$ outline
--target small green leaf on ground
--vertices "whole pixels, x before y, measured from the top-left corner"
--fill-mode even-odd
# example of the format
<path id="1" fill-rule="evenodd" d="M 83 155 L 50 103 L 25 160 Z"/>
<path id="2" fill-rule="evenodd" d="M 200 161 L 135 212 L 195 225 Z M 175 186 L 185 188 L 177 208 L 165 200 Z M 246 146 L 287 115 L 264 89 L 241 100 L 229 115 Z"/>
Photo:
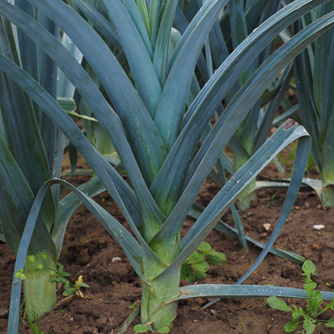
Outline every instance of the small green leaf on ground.
<path id="1" fill-rule="evenodd" d="M 278 310 L 283 311 L 293 311 L 284 301 L 279 298 L 275 296 L 272 296 L 268 298 L 267 301 L 270 307 L 271 307 Z"/>

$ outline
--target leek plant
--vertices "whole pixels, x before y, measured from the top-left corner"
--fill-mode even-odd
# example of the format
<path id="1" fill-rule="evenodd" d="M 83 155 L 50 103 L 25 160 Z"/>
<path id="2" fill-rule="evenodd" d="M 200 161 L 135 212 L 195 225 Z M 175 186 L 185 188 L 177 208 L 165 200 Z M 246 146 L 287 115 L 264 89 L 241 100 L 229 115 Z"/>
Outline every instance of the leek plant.
<path id="1" fill-rule="evenodd" d="M 269 136 L 273 121 L 284 95 L 292 75 L 291 66 L 288 66 L 281 75 L 279 79 L 274 80 L 267 90 L 251 108 L 246 116 L 229 142 L 230 147 L 233 153 L 232 169 L 235 173 L 265 141 Z M 222 22 L 225 23 L 217 27 L 210 39 L 213 62 L 217 68 L 224 60 L 222 55 L 229 54 L 255 29 L 263 22 L 280 8 L 280 1 L 272 1 L 264 3 L 261 1 L 246 1 L 239 0 L 228 2 L 228 14 Z M 227 104 L 233 96 L 238 90 L 274 50 L 278 39 L 276 39 L 265 48 L 243 73 L 239 80 L 231 90 L 225 99 Z M 255 178 L 238 196 L 238 209 L 244 210 L 249 208 L 252 200 L 256 199 L 256 191 L 257 185 Z M 217 166 L 217 171 L 223 171 L 222 159 L 220 159 L 220 165 Z M 220 183 L 223 184 L 222 172 L 217 175 L 221 179 Z M 229 34 L 225 31 L 229 29 Z M 230 36 L 224 39 L 224 36 Z"/>
<path id="2" fill-rule="evenodd" d="M 297 90 L 302 122 L 305 127 L 312 137 L 312 148 L 311 150 L 314 162 L 321 175 L 321 181 L 311 180 L 304 180 L 307 184 L 317 189 L 324 207 L 334 207 L 334 133 L 333 129 L 334 123 L 334 98 L 332 93 L 334 85 L 333 81 L 334 75 L 334 32 L 332 28 L 309 46 L 295 61 L 295 70 Z M 325 13 L 333 12 L 334 8 L 334 1 L 330 1 L 325 4 L 315 9 L 303 17 L 296 25 L 296 30 L 298 31 L 312 22 Z"/>
<path id="3" fill-rule="evenodd" d="M 45 183 L 36 197 L 26 225 L 25 236 L 21 242 L 15 271 L 21 269 L 43 198 L 51 185 L 61 182 L 79 197 L 123 248 L 142 283 L 141 320 L 143 324 L 151 323 L 155 330 L 167 332 L 177 313 L 178 300 L 200 296 L 233 297 L 266 297 L 271 295 L 307 298 L 306 291 L 281 287 L 240 285 L 259 264 L 272 246 L 284 224 L 298 191 L 310 148 L 310 139 L 306 131 L 292 120 L 285 122 L 274 134 L 231 178 L 205 209 L 185 236 L 180 238 L 183 223 L 202 185 L 223 150 L 245 117 L 250 106 L 254 105 L 277 75 L 311 42 L 334 25 L 334 14 L 328 14 L 305 28 L 284 45 L 258 68 L 232 98 L 200 146 L 200 141 L 209 121 L 220 103 L 250 64 L 280 31 L 316 6 L 323 4 L 326 0 L 296 0 L 268 19 L 243 41 L 212 75 L 190 105 L 185 107 L 196 64 L 208 34 L 227 4 L 227 0 L 208 0 L 200 8 L 169 55 L 169 48 L 172 28 L 179 1 L 159 1 L 101 0 L 104 16 L 83 0 L 74 0 L 69 2 L 87 9 L 85 15 L 89 22 L 61 0 L 27 0 L 36 8 L 42 12 L 66 34 L 80 50 L 99 80 L 103 89 L 52 35 L 37 22 L 16 7 L 4 0 L 0 0 L 0 13 L 30 37 L 62 70 L 88 105 L 109 137 L 119 156 L 128 178 L 126 182 L 113 166 L 93 146 L 50 94 L 35 80 L 2 53 L 0 57 L 0 69 L 13 79 L 44 111 L 47 116 L 55 122 L 92 168 L 117 204 L 130 226 L 132 233 L 83 192 L 63 181 L 55 179 Z M 179 288 L 181 266 L 206 237 L 236 197 L 278 152 L 294 140 L 298 140 L 295 164 L 290 187 L 280 217 L 270 240 L 257 260 L 236 285 L 195 285 Z M 115 27 L 129 65 L 128 71 L 121 65 L 104 39 L 111 27 Z M 20 280 L 14 277 L 9 325 L 10 334 L 18 332 L 15 314 L 19 311 L 16 300 L 20 293 Z M 323 299 L 330 299 L 334 294 L 322 292 Z"/>
<path id="4" fill-rule="evenodd" d="M 13 252 L 17 253 L 27 218 L 33 202 L 38 191 L 45 181 L 60 176 L 65 137 L 59 129 L 33 100 L 4 72 L 0 72 L 0 203 L 0 213 L 1 239 L 6 242 Z M 60 253 L 65 229 L 69 217 L 78 203 L 68 202 L 73 207 L 66 204 L 66 199 L 60 201 L 60 188 L 56 187 L 49 191 L 45 199 L 36 231 L 33 236 L 32 240 L 24 266 L 24 271 L 17 274 L 24 279 L 24 295 L 26 312 L 31 319 L 35 319 L 53 307 L 56 302 L 56 285 L 49 283 L 50 268 L 54 268 Z M 64 109 L 71 113 L 75 105 L 73 99 L 74 88 L 63 74 L 59 72 L 55 63 L 22 32 L 16 30 L 6 18 L 0 17 L 0 44 L 1 54 L 5 54 L 8 58 L 38 81 L 40 85 L 52 95 Z M 16 6 L 25 12 L 54 36 L 60 39 L 60 31 L 58 27 L 40 12 L 24 1 L 17 1 Z M 79 60 L 81 56 L 76 52 L 76 48 L 65 34 L 61 34 L 61 44 Z M 99 185 L 98 180 L 94 180 L 94 186 Z"/>
<path id="5" fill-rule="evenodd" d="M 232 159 L 224 153 L 217 161 L 215 167 L 209 175 L 210 179 L 219 186 L 223 186 L 226 181 L 225 170 L 231 174 L 235 173 L 264 142 L 268 137 L 272 128 L 275 115 L 284 97 L 292 75 L 292 66 L 290 65 L 284 70 L 279 79 L 275 79 L 254 106 L 250 108 L 248 113 L 229 142 L 233 155 Z M 274 1 L 264 2 L 260 0 L 253 1 L 239 0 L 230 0 L 227 5 L 227 9 L 214 26 L 205 45 L 205 56 L 206 62 L 198 62 L 200 76 L 199 81 L 205 82 L 210 75 L 220 66 L 234 49 L 257 27 L 280 8 L 282 2 Z M 277 43 L 281 39 L 275 39 L 257 56 L 243 73 L 224 99 L 224 103 L 228 104 L 238 90 L 274 50 Z M 237 205 L 241 211 L 249 208 L 252 200 L 257 199 L 255 190 L 265 186 L 270 186 L 268 182 L 258 182 L 254 179 L 237 197 Z M 179 13 L 178 25 L 182 30 L 187 24 L 187 20 L 194 12 L 194 8 L 199 4 L 195 1 L 188 5 L 183 16 Z M 224 111 L 223 105 L 216 109 L 216 118 Z"/>

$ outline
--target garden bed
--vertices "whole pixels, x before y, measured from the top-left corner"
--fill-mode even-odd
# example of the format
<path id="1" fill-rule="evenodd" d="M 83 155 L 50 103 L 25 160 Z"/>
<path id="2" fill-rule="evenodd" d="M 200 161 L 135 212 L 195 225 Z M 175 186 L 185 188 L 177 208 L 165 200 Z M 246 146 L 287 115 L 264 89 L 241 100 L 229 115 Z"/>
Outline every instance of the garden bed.
<path id="1" fill-rule="evenodd" d="M 90 288 L 84 290 L 85 298 L 73 297 L 66 300 L 59 290 L 58 302 L 62 301 L 54 311 L 49 313 L 40 321 L 40 325 L 45 334 L 59 333 L 86 334 L 91 333 L 116 334 L 132 310 L 131 306 L 141 298 L 141 285 L 139 280 L 122 250 L 85 208 L 81 208 L 71 219 L 66 235 L 60 261 L 71 275 L 72 282 L 81 274 Z M 283 324 L 291 320 L 290 315 L 269 308 L 265 299 L 247 299 L 221 300 L 209 308 L 201 309 L 209 299 L 195 299 L 180 302 L 177 320 L 170 333 L 176 334 L 213 333 L 258 333 L 283 334 Z M 310 259 L 315 263 L 318 275 L 315 279 L 320 290 L 334 291 L 334 208 L 325 211 L 321 208 L 319 200 L 314 192 L 309 191 L 299 194 L 288 220 L 275 245 L 280 248 L 293 251 Z M 211 266 L 207 277 L 197 283 L 233 284 L 247 269 L 259 254 L 259 249 L 249 244 L 249 250 L 246 254 L 237 240 L 214 230 L 209 236 L 207 240 L 215 250 L 225 253 L 228 261 L 221 266 Z M 267 241 L 280 212 L 285 193 L 280 191 L 266 189 L 258 191 L 258 199 L 249 210 L 240 214 L 248 235 L 258 240 Z M 269 254 L 259 267 L 245 283 L 250 284 L 270 284 L 289 287 L 303 288 L 303 278 L 301 274 L 301 266 Z M 0 333 L 6 333 L 11 280 L 15 257 L 5 243 L 0 245 L 0 329 Z M 118 220 L 125 221 L 106 193 L 97 198 Z M 216 186 L 208 182 L 199 195 L 199 201 L 207 203 L 216 191 Z M 22 334 L 30 333 L 28 324 L 22 320 Z M 334 333 L 334 329 L 323 328 L 317 329 L 316 333 Z M 222 219 L 226 222 L 233 224 L 231 214 L 227 213 Z M 303 301 L 287 299 L 288 304 L 304 305 Z M 133 333 L 133 324 L 139 323 L 138 316 L 125 333 Z M 318 231 L 312 226 L 321 224 L 326 227 Z M 263 224 L 271 224 L 268 234 Z M 323 316 L 334 317 L 333 310 Z M 190 218 L 186 223 L 187 228 L 193 223 Z M 181 284 L 189 284 L 183 280 Z"/>

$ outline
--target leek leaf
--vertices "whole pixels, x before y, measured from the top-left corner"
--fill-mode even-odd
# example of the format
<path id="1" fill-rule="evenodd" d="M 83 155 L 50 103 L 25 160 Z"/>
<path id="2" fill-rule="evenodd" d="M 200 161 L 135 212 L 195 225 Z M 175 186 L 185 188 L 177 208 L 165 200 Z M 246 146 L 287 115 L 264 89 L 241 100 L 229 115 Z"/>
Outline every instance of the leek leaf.
<path id="1" fill-rule="evenodd" d="M 1 198 L 0 207 L 0 218 L 2 231 L 10 248 L 16 253 L 22 236 L 26 220 L 31 206 L 34 200 L 35 196 L 31 189 L 29 184 L 22 172 L 15 159 L 0 136 L 0 139 L 0 189 L 0 194 Z M 47 251 L 50 255 L 55 256 L 55 247 L 45 224 L 45 220 L 49 218 L 45 213 L 45 207 L 43 207 L 43 214 L 44 222 L 40 218 L 37 223 L 38 227 L 38 235 L 34 235 L 31 251 L 32 253 L 43 250 Z"/>
<path id="2" fill-rule="evenodd" d="M 57 59 L 58 64 L 72 82 L 83 95 L 86 101 L 94 111 L 96 118 L 103 120 L 101 123 L 111 139 L 120 157 L 134 188 L 143 212 L 148 217 L 142 221 L 150 221 L 159 224 L 163 217 L 161 212 L 152 197 L 143 179 L 143 175 L 140 171 L 132 150 L 126 138 L 117 116 L 85 71 L 82 68 L 66 51 L 61 44 L 34 22 L 16 8 L 5 1 L 0 1 L 0 9 L 3 15 L 9 16 L 11 20 L 17 24 L 26 26 L 27 33 L 43 47 L 50 57 Z M 146 128 L 150 125 L 144 121 L 143 127 L 137 127 L 136 129 L 141 132 L 144 137 L 147 137 Z M 149 140 L 151 144 L 157 144 L 159 136 Z M 96 165 L 97 161 L 93 159 L 85 160 Z M 137 104 L 136 109 L 136 118 L 140 113 Z M 140 161 L 145 160 L 145 153 L 142 153 Z M 155 149 L 152 149 L 150 156 L 154 156 Z M 129 96 L 130 94 L 125 87 L 123 93 L 127 92 Z M 110 191 L 112 185 L 107 188 L 110 193 Z M 116 171 L 115 176 L 120 177 Z M 63 14 L 58 16 L 63 19 Z M 25 25 L 28 20 L 30 25 Z M 83 21 L 83 27 L 87 23 Z M 65 22 L 70 24 L 69 19 Z M 92 151 L 91 147 L 86 150 Z M 95 44 L 97 40 L 92 40 Z M 55 5 L 55 1 L 51 4 Z M 87 29 L 91 29 L 88 25 Z M 36 92 L 32 93 L 36 96 Z M 84 32 L 84 29 L 79 30 Z M 86 147 L 89 146 L 86 142 Z M 98 167 L 99 171 L 102 168 Z M 147 228 L 148 234 L 150 233 Z"/>
<path id="3" fill-rule="evenodd" d="M 153 116 L 161 94 L 161 88 L 158 76 L 153 65 L 149 54 L 141 38 L 137 29 L 125 7 L 123 5 L 121 1 L 109 1 L 103 0 L 103 3 L 109 16 L 116 27 L 129 63 L 131 70 L 138 92 L 151 115 Z"/>
<path id="4" fill-rule="evenodd" d="M 115 47 L 120 51 L 122 50 L 122 46 L 119 40 L 119 36 L 118 36 L 114 27 L 110 22 L 104 15 L 94 8 L 88 3 L 84 1 L 80 0 L 71 0 L 70 3 L 74 3 L 81 12 L 87 17 L 89 21 L 97 32 L 106 39 L 109 43 Z"/>
<path id="5" fill-rule="evenodd" d="M 147 49 L 149 53 L 151 58 L 153 58 L 153 50 L 150 39 L 149 33 L 141 17 L 140 11 L 136 5 L 135 1 L 131 0 L 123 0 L 123 3 L 129 13 L 139 32 L 141 37 L 145 44 L 146 48 Z"/>
<path id="6" fill-rule="evenodd" d="M 218 14 L 224 5 L 226 1 L 214 0 L 216 1 L 206 3 L 194 19 L 196 26 L 188 25 L 189 33 L 185 32 L 183 36 L 187 36 L 187 39 L 182 37 L 175 49 L 174 52 L 178 52 L 178 47 L 180 49 L 171 68 L 165 85 L 161 97 L 158 108 L 155 115 L 155 121 L 164 141 L 166 146 L 171 149 L 182 127 L 182 120 L 185 108 L 185 103 L 193 75 L 193 71 L 201 49 L 207 35 L 217 17 Z"/>
<path id="7" fill-rule="evenodd" d="M 240 191 L 269 163 L 270 163 L 274 156 L 290 143 L 297 138 L 307 136 L 307 132 L 301 127 L 294 126 L 286 130 L 282 125 L 274 134 L 231 178 L 204 210 L 190 230 L 182 240 L 181 245 L 182 250 L 176 259 L 162 275 L 167 275 L 178 267 L 178 265 L 182 264 L 196 248 L 206 235 L 212 230 L 228 207 Z M 286 202 L 282 211 L 282 216 L 279 221 L 281 225 L 285 222 L 287 213 L 290 212 L 291 208 L 296 196 L 302 179 L 304 168 L 303 164 L 305 159 L 300 160 L 301 165 L 294 176 L 287 197 Z M 306 142 L 306 147 L 300 150 L 300 154 L 304 154 L 310 144 L 310 138 L 306 137 L 299 140 Z M 264 251 L 268 252 L 267 245 Z"/>
<path id="8" fill-rule="evenodd" d="M 80 199 L 72 193 L 70 193 L 59 201 L 56 219 L 55 223 L 51 232 L 51 236 L 56 246 L 57 254 L 57 258 L 59 258 L 68 222 L 73 213 L 83 204 Z M 105 191 L 106 191 L 105 187 L 97 177 L 95 177 L 90 180 L 79 186 L 78 189 L 83 193 L 91 198 Z"/>
<path id="9" fill-rule="evenodd" d="M 245 298 L 268 297 L 272 296 L 307 299 L 308 295 L 304 289 L 270 286 L 248 285 L 242 285 L 238 286 L 234 285 L 218 284 L 202 284 L 198 285 L 191 285 L 180 288 L 180 296 L 175 300 L 180 300 L 197 297 L 203 298 L 208 297 L 231 298 Z M 324 300 L 331 300 L 334 296 L 334 292 L 322 291 L 321 294 Z"/>
<path id="10" fill-rule="evenodd" d="M 176 8 L 178 4 L 178 0 L 170 0 L 163 3 L 160 11 L 163 13 L 159 15 L 162 16 L 160 24 L 160 28 L 158 32 L 157 38 L 155 42 L 153 61 L 154 66 L 161 83 L 163 87 L 164 86 L 166 79 L 168 68 L 168 52 L 170 36 L 173 24 Z"/>
<path id="11" fill-rule="evenodd" d="M 269 252 L 275 255 L 289 260 L 293 262 L 301 264 L 305 261 L 304 257 L 295 253 L 285 250 L 279 249 L 272 247 Z M 220 220 L 215 227 L 215 229 L 233 237 L 239 237 L 238 231 L 234 228 Z M 190 210 L 189 215 L 195 219 L 197 219 L 204 210 L 204 208 L 196 202 L 195 202 Z M 258 241 L 246 235 L 245 234 L 245 239 L 249 242 L 263 249 L 266 244 Z M 286 184 L 285 187 L 289 187 L 289 184 Z"/>

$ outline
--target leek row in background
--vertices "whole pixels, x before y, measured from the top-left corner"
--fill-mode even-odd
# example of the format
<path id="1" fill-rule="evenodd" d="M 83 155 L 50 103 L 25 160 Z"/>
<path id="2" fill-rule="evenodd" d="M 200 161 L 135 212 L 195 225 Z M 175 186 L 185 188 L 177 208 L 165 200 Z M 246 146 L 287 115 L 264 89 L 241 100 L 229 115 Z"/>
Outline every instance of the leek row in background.
<path id="1" fill-rule="evenodd" d="M 321 176 L 321 183 L 317 180 L 307 180 L 310 185 L 320 188 L 320 196 L 324 207 L 334 207 L 334 133 L 333 129 L 334 123 L 334 99 L 333 94 L 334 60 L 334 37 L 333 28 L 320 37 L 305 50 L 301 55 L 297 57 L 294 63 L 295 69 L 297 90 L 302 122 L 312 137 L 312 154 L 314 162 Z M 311 11 L 295 24 L 295 29 L 297 32 L 324 14 L 333 12 L 334 8 L 334 1 L 330 1 L 325 4 Z"/>

